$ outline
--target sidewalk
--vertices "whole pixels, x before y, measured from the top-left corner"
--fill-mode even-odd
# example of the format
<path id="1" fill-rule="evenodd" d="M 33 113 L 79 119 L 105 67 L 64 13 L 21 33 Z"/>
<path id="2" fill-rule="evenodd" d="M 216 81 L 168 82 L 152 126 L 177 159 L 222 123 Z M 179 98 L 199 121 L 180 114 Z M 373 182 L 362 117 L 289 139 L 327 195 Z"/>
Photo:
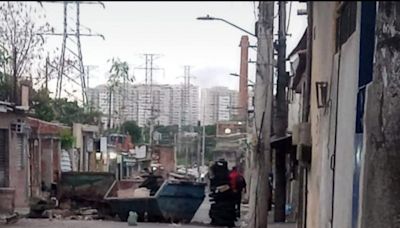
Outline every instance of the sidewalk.
<path id="1" fill-rule="evenodd" d="M 296 223 L 277 223 L 273 222 L 274 218 L 273 217 L 273 213 L 271 212 L 269 212 L 268 217 L 268 228 L 296 228 Z M 243 228 L 247 227 L 247 222 L 245 222 L 249 219 L 248 217 L 249 205 L 247 204 L 242 204 L 241 207 L 242 218 L 240 224 Z"/>
<path id="2" fill-rule="evenodd" d="M 209 217 L 208 213 L 210 208 L 210 204 L 208 194 L 206 194 L 206 197 L 196 213 L 193 219 L 192 220 L 192 224 L 199 224 L 206 225 L 210 224 L 211 220 Z M 270 212 L 268 218 L 269 224 L 268 228 L 296 228 L 296 224 L 294 223 L 274 223 L 273 220 L 273 213 Z M 242 215 L 240 220 L 236 223 L 237 227 L 241 227 L 245 228 L 247 224 L 246 220 L 248 220 L 248 216 L 249 206 L 248 204 L 242 204 L 241 207 L 241 211 Z"/>

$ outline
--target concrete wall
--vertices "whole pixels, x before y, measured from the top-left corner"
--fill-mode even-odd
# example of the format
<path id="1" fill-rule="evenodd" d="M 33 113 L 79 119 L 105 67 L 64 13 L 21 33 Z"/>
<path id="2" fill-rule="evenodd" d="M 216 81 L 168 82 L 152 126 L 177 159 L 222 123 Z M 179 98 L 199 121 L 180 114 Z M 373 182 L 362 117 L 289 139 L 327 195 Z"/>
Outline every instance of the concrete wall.
<path id="1" fill-rule="evenodd" d="M 400 227 L 399 213 L 400 209 L 400 196 L 399 192 L 400 186 L 400 142 L 399 138 L 400 134 L 400 98 L 399 94 L 400 88 L 399 68 L 400 54 L 399 42 L 400 26 L 399 20 L 400 10 L 400 3 L 392 1 L 390 2 L 378 2 L 378 8 L 376 18 L 376 36 L 373 69 L 373 81 L 367 88 L 367 95 L 364 120 L 365 134 L 365 151 L 362 187 L 362 201 L 361 224 L 359 227 L 367 228 L 372 227 Z"/>
<path id="2" fill-rule="evenodd" d="M 23 152 L 19 151 L 17 149 L 17 142 L 18 138 L 16 133 L 11 131 L 10 128 L 11 123 L 15 121 L 19 118 L 23 120 L 24 118 L 20 116 L 13 114 L 6 114 L 2 113 L 1 115 L 0 128 L 9 130 L 8 150 L 9 154 L 9 187 L 15 188 L 15 207 L 23 207 L 27 206 L 30 194 L 29 187 L 29 173 L 28 144 L 27 137 L 25 134 L 23 138 L 24 141 Z"/>
<path id="3" fill-rule="evenodd" d="M 358 78 L 359 36 L 359 15 L 358 15 L 356 30 L 342 47 L 340 54 L 335 54 L 336 24 L 336 2 L 314 2 L 313 17 L 314 27 L 313 31 L 311 101 L 312 149 L 312 161 L 308 176 L 307 227 L 317 228 L 326 227 L 351 227 L 353 171 L 356 105 L 356 101 Z M 329 108 L 317 108 L 316 88 L 315 83 L 319 81 L 328 82 Z M 335 178 L 331 166 L 331 159 L 335 159 Z M 333 215 L 333 224 L 329 223 Z M 360 4 L 358 4 L 358 13 L 360 10 Z M 331 156 L 336 153 L 336 158 Z"/>
<path id="4" fill-rule="evenodd" d="M 95 152 L 91 151 L 88 151 L 89 148 L 87 148 L 89 140 L 94 140 L 99 130 L 97 126 L 91 125 L 86 125 L 75 123 L 73 125 L 73 135 L 75 139 L 75 147 L 79 152 L 79 165 L 78 170 L 81 171 L 92 171 L 96 169 L 96 167 Z M 91 148 L 93 149 L 94 144 Z"/>
<path id="5" fill-rule="evenodd" d="M 300 103 L 301 94 L 296 93 L 294 94 L 293 95 L 293 99 L 288 105 L 288 126 L 287 130 L 288 132 L 292 132 L 293 128 L 294 125 L 299 123 L 300 121 L 301 114 Z M 293 91 L 292 91 L 293 93 L 295 92 Z"/>
<path id="6" fill-rule="evenodd" d="M 53 159 L 53 155 L 52 144 L 51 139 L 41 139 L 41 175 L 42 173 L 41 180 L 45 183 L 47 187 L 50 187 L 52 182 L 53 182 L 53 167 L 52 162 L 54 158 Z"/>
<path id="7" fill-rule="evenodd" d="M 10 179 L 10 187 L 15 188 L 16 190 L 16 198 L 15 203 L 16 207 L 23 207 L 27 206 L 30 192 L 28 188 L 29 186 L 29 178 L 28 174 L 29 164 L 29 159 L 27 159 L 28 155 L 27 137 L 23 135 L 23 157 L 21 157 L 21 152 L 17 146 L 17 136 L 14 132 L 10 132 L 9 151 L 10 151 L 9 162 L 10 167 L 9 171 Z M 22 163 L 22 166 L 17 165 Z"/>
<path id="8" fill-rule="evenodd" d="M 360 24 L 360 10 L 361 4 L 358 4 L 357 11 L 357 22 L 356 31 L 350 37 L 347 42 L 343 44 L 339 54 L 339 81 L 338 112 L 337 133 L 336 148 L 335 152 L 336 156 L 334 196 L 334 212 L 333 227 L 341 228 L 344 227 L 351 227 L 352 215 L 353 179 L 354 166 L 355 146 L 355 133 L 356 107 L 358 87 L 359 64 Z"/>
<path id="9" fill-rule="evenodd" d="M 330 202 L 332 175 L 328 167 L 329 161 L 329 154 L 327 146 L 329 134 L 329 121 L 331 112 L 335 113 L 332 107 L 325 109 L 317 109 L 317 103 L 315 82 L 320 81 L 328 82 L 330 87 L 332 84 L 331 80 L 332 74 L 333 57 L 335 48 L 335 24 L 336 6 L 335 2 L 313 2 L 313 22 L 314 24 L 312 45 L 312 68 L 311 89 L 310 93 L 311 99 L 311 114 L 312 148 L 312 157 L 311 166 L 309 170 L 308 179 L 307 217 L 307 227 L 314 228 L 322 228 L 329 227 L 330 206 Z M 331 100 L 336 100 L 332 96 Z"/>

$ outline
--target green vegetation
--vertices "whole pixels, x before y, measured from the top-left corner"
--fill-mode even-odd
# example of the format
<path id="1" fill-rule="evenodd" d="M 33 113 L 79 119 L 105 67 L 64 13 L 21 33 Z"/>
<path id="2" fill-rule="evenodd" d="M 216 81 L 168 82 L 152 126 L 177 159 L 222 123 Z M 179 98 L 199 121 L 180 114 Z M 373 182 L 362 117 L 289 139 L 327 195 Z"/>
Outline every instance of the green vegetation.
<path id="1" fill-rule="evenodd" d="M 131 138 L 135 144 L 143 142 L 142 141 L 142 130 L 137 124 L 135 121 L 127 121 L 123 123 L 121 127 L 121 132 L 125 134 L 129 134 L 131 137 Z"/>
<path id="2" fill-rule="evenodd" d="M 66 130 L 65 130 L 60 133 L 61 140 L 61 148 L 64 149 L 71 149 L 73 146 L 75 142 L 75 138 L 73 136 L 70 131 Z"/>
<path id="3" fill-rule="evenodd" d="M 101 117 L 101 113 L 97 111 L 92 111 L 86 112 L 83 107 L 80 107 L 76 101 L 69 101 L 64 98 L 58 99 L 54 99 L 50 98 L 49 93 L 46 89 L 42 88 L 35 92 L 32 99 L 32 108 L 34 112 L 34 117 L 47 121 L 58 121 L 69 126 L 70 126 L 74 123 L 80 123 L 98 125 Z"/>

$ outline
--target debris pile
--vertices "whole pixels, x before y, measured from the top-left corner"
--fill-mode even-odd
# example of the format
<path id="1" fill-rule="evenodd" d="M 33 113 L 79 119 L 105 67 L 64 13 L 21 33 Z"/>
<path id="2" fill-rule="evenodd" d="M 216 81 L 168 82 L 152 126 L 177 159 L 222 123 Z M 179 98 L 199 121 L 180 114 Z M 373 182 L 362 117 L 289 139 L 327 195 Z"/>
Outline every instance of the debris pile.
<path id="1" fill-rule="evenodd" d="M 15 189 L 11 188 L 8 188 L 0 187 L 0 222 L 3 223 L 8 224 L 12 224 L 17 222 L 19 218 L 19 215 L 14 211 L 15 209 Z"/>
<path id="2" fill-rule="evenodd" d="M 47 218 L 51 220 L 54 219 L 79 220 L 88 220 L 109 219 L 113 219 L 113 217 L 104 213 L 99 212 L 97 208 L 78 206 L 72 201 L 64 201 L 58 205 L 56 201 L 49 199 L 35 197 L 31 199 L 29 206 L 31 207 L 27 218 Z M 93 206 L 98 206 L 97 204 Z"/>
<path id="3" fill-rule="evenodd" d="M 150 190 L 146 188 L 142 187 L 143 188 L 132 189 L 134 188 L 123 189 L 119 189 L 117 192 L 118 199 L 119 198 L 127 198 L 144 197 L 149 197 L 150 195 Z"/>

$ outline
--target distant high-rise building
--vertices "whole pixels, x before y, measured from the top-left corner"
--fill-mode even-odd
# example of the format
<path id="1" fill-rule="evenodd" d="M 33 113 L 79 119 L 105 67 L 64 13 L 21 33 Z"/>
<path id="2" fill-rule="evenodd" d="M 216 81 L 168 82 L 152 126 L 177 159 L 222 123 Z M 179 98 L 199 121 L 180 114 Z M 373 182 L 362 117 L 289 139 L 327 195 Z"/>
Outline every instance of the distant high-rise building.
<path id="1" fill-rule="evenodd" d="M 182 85 L 173 85 L 172 88 L 173 93 L 171 102 L 172 106 L 172 125 L 178 125 L 180 119 L 182 120 L 181 125 L 189 125 L 191 122 L 191 125 L 196 125 L 199 118 L 199 90 L 198 86 L 191 85 L 190 88 L 185 87 L 182 83 Z M 185 103 L 185 97 L 187 93 L 188 96 Z M 191 99 L 189 103 L 188 99 Z M 189 109 L 190 111 L 192 113 L 189 113 Z M 191 107 L 188 105 L 191 104 Z"/>
<path id="2" fill-rule="evenodd" d="M 217 121 L 226 120 L 232 120 L 238 113 L 238 96 L 238 91 L 234 90 L 231 90 L 226 87 L 214 87 L 202 89 L 201 96 L 201 108 L 200 119 L 207 125 L 215 124 Z"/>
<path id="3" fill-rule="evenodd" d="M 191 122 L 194 126 L 199 118 L 199 90 L 197 86 L 191 85 L 188 93 L 184 93 L 187 88 L 182 85 L 167 85 L 153 84 L 150 89 L 150 85 L 142 84 L 126 85 L 126 91 L 121 88 L 114 89 L 111 99 L 111 126 L 117 126 L 125 121 L 131 120 L 136 121 L 139 126 L 142 127 L 148 124 L 152 115 L 155 119 L 155 124 L 165 126 L 179 124 L 180 116 L 182 119 L 182 125 L 189 125 L 189 119 L 192 118 Z M 105 85 L 101 85 L 88 90 L 88 99 L 91 106 L 103 113 L 102 122 L 106 129 L 108 120 L 110 106 L 110 95 L 109 91 Z M 187 104 L 183 104 L 182 99 L 184 94 L 189 94 L 191 101 L 191 108 Z M 189 116 L 189 109 L 191 113 Z"/>

